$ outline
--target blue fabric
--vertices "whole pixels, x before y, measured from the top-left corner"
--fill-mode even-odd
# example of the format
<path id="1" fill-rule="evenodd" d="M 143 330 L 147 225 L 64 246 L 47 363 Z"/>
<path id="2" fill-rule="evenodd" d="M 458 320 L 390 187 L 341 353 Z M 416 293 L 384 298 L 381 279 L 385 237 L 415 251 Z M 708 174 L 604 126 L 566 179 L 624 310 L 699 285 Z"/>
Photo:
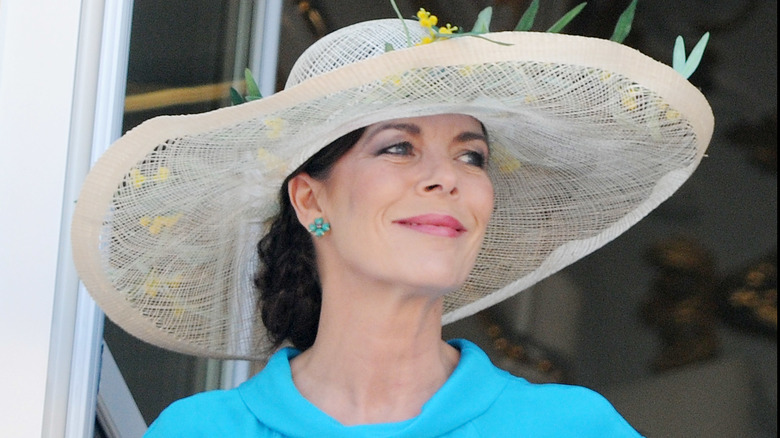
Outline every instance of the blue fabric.
<path id="1" fill-rule="evenodd" d="M 201 393 L 178 401 L 170 405 L 150 427 L 145 437 L 370 437 L 579 437 L 636 437 L 640 436 L 601 395 L 582 387 L 553 384 L 532 384 L 494 366 L 484 352 L 470 341 L 454 340 L 449 343 L 460 350 L 461 358 L 455 370 L 448 380 L 424 406 L 417 417 L 401 422 L 352 426 L 343 426 L 303 398 L 293 384 L 289 361 L 299 352 L 288 348 L 274 354 L 263 371 L 236 389 Z"/>

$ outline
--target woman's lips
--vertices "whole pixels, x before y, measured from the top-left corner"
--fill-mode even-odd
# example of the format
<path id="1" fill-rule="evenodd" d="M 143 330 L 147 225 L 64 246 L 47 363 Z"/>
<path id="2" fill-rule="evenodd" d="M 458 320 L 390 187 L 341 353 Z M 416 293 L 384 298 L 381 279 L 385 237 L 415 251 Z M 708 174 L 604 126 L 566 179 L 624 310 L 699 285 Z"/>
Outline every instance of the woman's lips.
<path id="1" fill-rule="evenodd" d="M 396 223 L 403 226 L 422 233 L 446 237 L 457 237 L 467 230 L 458 220 L 453 217 L 448 215 L 432 214 L 427 214 L 393 221 Z"/>

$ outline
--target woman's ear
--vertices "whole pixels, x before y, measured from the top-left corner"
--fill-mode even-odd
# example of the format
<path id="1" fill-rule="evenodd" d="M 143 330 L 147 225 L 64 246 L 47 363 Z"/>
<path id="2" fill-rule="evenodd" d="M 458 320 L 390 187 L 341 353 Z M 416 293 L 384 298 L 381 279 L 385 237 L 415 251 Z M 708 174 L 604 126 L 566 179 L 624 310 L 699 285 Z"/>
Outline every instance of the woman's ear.
<path id="1" fill-rule="evenodd" d="M 288 194 L 291 203 L 296 212 L 297 218 L 302 225 L 307 226 L 317 218 L 322 216 L 322 211 L 318 203 L 316 195 L 321 187 L 322 183 L 305 173 L 300 173 L 289 180 L 288 185 Z"/>

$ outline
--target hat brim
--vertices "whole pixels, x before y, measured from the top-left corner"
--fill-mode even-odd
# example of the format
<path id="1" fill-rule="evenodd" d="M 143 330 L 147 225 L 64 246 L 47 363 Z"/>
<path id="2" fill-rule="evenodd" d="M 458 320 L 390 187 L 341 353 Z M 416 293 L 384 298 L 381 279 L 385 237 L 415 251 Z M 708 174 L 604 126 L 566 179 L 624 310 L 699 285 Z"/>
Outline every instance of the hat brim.
<path id="1" fill-rule="evenodd" d="M 72 228 L 73 251 L 78 272 L 89 291 L 108 316 L 131 334 L 159 346 L 184 353 L 221 358 L 265 359 L 268 346 L 252 281 L 256 265 L 255 246 L 264 229 L 264 222 L 275 213 L 274 201 L 284 177 L 320 149 L 347 132 L 382 120 L 446 113 L 470 114 L 484 123 L 492 142 L 490 173 L 495 186 L 495 209 L 477 263 L 465 285 L 445 298 L 445 323 L 470 315 L 528 287 L 608 243 L 666 199 L 696 170 L 712 134 L 714 115 L 702 94 L 672 69 L 626 46 L 598 39 L 546 33 L 510 32 L 484 35 L 486 39 L 463 37 L 382 54 L 317 76 L 262 100 L 198 115 L 162 117 L 147 121 L 117 141 L 98 161 L 86 179 L 76 207 Z"/>

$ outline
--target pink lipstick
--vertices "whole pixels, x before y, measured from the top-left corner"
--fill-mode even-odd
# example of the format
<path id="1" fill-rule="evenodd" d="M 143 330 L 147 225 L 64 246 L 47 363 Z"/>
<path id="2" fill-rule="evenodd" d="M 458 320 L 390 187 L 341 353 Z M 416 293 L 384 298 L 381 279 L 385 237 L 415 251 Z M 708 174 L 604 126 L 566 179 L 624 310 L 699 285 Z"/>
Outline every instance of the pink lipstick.
<path id="1" fill-rule="evenodd" d="M 467 230 L 458 220 L 451 216 L 438 214 L 426 214 L 394 221 L 396 223 L 416 231 L 437 236 L 448 237 L 457 237 Z"/>

